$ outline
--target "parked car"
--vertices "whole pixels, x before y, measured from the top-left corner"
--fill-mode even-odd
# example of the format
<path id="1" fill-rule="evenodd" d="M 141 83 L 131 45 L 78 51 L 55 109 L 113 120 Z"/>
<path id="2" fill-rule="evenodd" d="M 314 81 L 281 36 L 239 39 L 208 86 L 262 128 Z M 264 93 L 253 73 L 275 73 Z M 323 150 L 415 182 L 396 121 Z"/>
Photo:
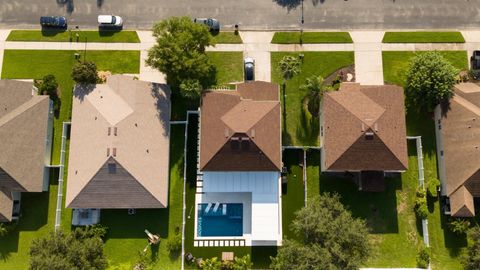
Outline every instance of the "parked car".
<path id="1" fill-rule="evenodd" d="M 473 77 L 478 80 L 480 77 L 480 52 L 479 50 L 475 50 L 472 55 L 470 60 L 471 62 L 471 68 Z"/>
<path id="2" fill-rule="evenodd" d="M 99 27 L 102 28 L 114 28 L 121 29 L 123 26 L 123 20 L 120 16 L 110 15 L 99 15 L 98 18 Z"/>
<path id="3" fill-rule="evenodd" d="M 195 18 L 194 21 L 195 23 L 202 24 L 207 26 L 211 32 L 216 32 L 220 31 L 220 24 L 218 21 L 218 20 L 211 18 Z"/>
<path id="4" fill-rule="evenodd" d="M 57 28 L 67 28 L 67 21 L 65 17 L 61 16 L 43 16 L 41 17 L 40 18 L 40 23 L 42 27 Z"/>
<path id="5" fill-rule="evenodd" d="M 254 70 L 255 68 L 255 62 L 253 58 L 248 57 L 244 59 L 244 75 L 245 81 L 254 81 L 255 79 L 255 74 Z"/>

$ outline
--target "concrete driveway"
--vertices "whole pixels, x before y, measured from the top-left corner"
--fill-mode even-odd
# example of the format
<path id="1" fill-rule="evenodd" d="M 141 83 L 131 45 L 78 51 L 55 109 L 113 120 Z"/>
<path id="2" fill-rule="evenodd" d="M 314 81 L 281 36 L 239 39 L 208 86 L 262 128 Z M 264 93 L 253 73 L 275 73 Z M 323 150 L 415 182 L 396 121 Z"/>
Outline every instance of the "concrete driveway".
<path id="1" fill-rule="evenodd" d="M 244 43 L 244 49 L 243 53 L 244 57 L 252 57 L 255 61 L 255 80 L 260 81 L 264 81 L 271 82 L 271 76 L 270 47 L 270 43 L 274 33 L 272 32 L 240 32 L 240 34 Z"/>

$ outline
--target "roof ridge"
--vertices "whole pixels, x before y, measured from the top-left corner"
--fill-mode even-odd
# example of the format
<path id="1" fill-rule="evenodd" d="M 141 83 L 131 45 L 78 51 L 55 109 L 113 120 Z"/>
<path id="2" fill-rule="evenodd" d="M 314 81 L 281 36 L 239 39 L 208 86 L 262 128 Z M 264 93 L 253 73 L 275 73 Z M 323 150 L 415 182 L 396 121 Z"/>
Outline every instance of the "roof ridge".
<path id="1" fill-rule="evenodd" d="M 281 103 L 278 101 L 274 101 L 278 103 L 274 106 L 267 112 L 250 128 L 246 133 L 249 138 L 250 138 L 255 142 L 255 141 L 256 140 L 247 134 L 262 121 L 268 115 Z M 258 148 L 262 150 L 262 152 L 264 152 L 264 148 L 263 150 L 257 143 L 254 144 L 256 144 Z M 273 161 L 272 163 L 274 164 Z"/>
<path id="2" fill-rule="evenodd" d="M 31 96 L 33 97 L 29 100 L 8 113 L 1 118 L 0 119 L 0 127 L 16 118 L 24 112 L 25 112 L 33 108 L 37 105 L 41 103 L 44 99 L 48 97 L 49 96 L 40 95 L 36 95 L 38 96 Z M 34 98 L 36 97 L 46 97 L 44 98 Z"/>

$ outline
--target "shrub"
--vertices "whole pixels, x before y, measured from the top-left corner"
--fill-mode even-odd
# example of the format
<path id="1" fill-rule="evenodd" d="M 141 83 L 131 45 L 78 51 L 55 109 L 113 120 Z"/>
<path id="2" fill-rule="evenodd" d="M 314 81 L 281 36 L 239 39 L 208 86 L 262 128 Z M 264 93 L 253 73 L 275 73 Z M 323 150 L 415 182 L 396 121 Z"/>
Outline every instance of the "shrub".
<path id="1" fill-rule="evenodd" d="M 448 228 L 453 232 L 456 234 L 465 234 L 468 230 L 470 226 L 470 221 L 467 219 L 461 218 L 457 218 L 451 217 L 449 220 L 448 224 Z"/>
<path id="2" fill-rule="evenodd" d="M 427 218 L 429 212 L 428 211 L 427 201 L 426 196 L 426 192 L 424 189 L 420 188 L 417 190 L 415 204 L 415 212 L 419 218 L 423 219 Z"/>
<path id="3" fill-rule="evenodd" d="M 49 95 L 52 100 L 56 97 L 57 97 L 57 92 L 58 84 L 56 80 L 55 76 L 50 74 L 43 77 L 43 78 L 39 83 L 37 87 L 38 87 L 38 91 L 40 95 Z"/>
<path id="4" fill-rule="evenodd" d="M 429 263 L 430 259 L 430 256 L 428 248 L 424 247 L 422 247 L 418 252 L 416 260 L 417 260 L 417 266 L 420 268 L 428 268 Z"/>
<path id="5" fill-rule="evenodd" d="M 432 197 L 436 197 L 437 195 L 437 191 L 441 181 L 436 178 L 429 178 L 426 183 L 426 185 L 428 196 Z"/>
<path id="6" fill-rule="evenodd" d="M 175 234 L 173 237 L 169 238 L 168 239 L 166 243 L 167 250 L 168 250 L 170 254 L 176 254 L 180 252 L 182 245 L 182 239 L 181 234 Z"/>
<path id="7" fill-rule="evenodd" d="M 73 80 L 77 83 L 89 84 L 93 84 L 97 83 L 98 79 L 97 70 L 95 63 L 86 61 L 84 62 L 79 62 L 74 65 L 72 69 L 72 76 Z"/>

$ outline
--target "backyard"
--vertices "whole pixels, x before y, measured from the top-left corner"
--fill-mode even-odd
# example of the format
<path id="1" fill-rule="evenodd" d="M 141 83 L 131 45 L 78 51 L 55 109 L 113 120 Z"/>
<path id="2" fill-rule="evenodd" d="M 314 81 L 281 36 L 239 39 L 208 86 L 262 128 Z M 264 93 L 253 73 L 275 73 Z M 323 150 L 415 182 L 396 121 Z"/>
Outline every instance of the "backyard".
<path id="1" fill-rule="evenodd" d="M 440 211 L 441 207 L 439 200 L 435 200 L 429 199 L 429 209 L 430 213 L 428 217 L 429 223 L 429 235 L 432 258 L 431 264 L 433 269 L 458 270 L 463 269 L 461 262 L 461 257 L 467 244 L 465 236 L 458 236 L 449 231 L 446 226 L 445 217 Z M 422 136 L 425 174 L 426 179 L 434 177 L 437 178 L 437 168 L 435 138 L 434 124 L 430 115 L 426 113 L 419 113 L 411 110 L 407 115 L 407 133 L 410 135 L 418 135 Z M 414 56 L 414 52 L 383 52 L 384 78 L 386 82 L 394 83 L 403 86 L 405 81 L 410 59 Z M 467 55 L 465 51 L 445 51 L 447 52 L 439 52 L 453 64 L 457 69 L 462 70 L 468 69 Z"/>
<path id="2" fill-rule="evenodd" d="M 283 132 L 283 136 L 282 141 L 283 145 L 312 146 L 319 145 L 319 122 L 318 117 L 313 117 L 307 109 L 303 102 L 308 93 L 304 90 L 300 90 L 300 86 L 305 83 L 306 78 L 315 75 L 320 75 L 325 78 L 340 68 L 353 65 L 354 61 L 353 52 L 304 52 L 303 62 L 301 65 L 301 72 L 290 80 L 286 82 L 285 95 L 281 93 L 282 106 L 283 110 L 282 115 L 283 120 L 282 124 Z M 298 57 L 299 53 L 275 52 L 271 52 L 272 82 L 282 85 L 283 81 L 282 75 L 278 69 L 278 64 L 283 57 L 288 55 Z"/>

